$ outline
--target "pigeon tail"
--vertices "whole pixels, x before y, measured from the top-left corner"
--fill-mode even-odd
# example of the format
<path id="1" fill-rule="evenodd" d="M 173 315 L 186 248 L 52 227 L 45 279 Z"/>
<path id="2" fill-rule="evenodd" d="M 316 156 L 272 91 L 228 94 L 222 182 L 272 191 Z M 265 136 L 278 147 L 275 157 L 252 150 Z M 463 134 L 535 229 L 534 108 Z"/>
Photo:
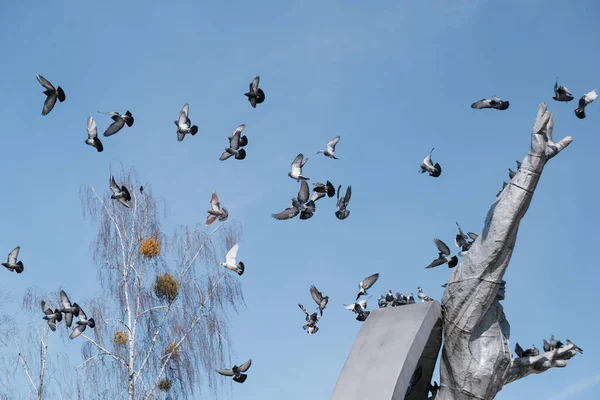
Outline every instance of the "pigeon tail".
<path id="1" fill-rule="evenodd" d="M 580 119 L 584 119 L 586 118 L 585 111 L 578 108 L 574 110 L 576 116 Z"/>
<path id="2" fill-rule="evenodd" d="M 247 378 L 247 374 L 243 374 L 243 373 L 238 376 L 234 376 L 233 380 L 239 383 L 244 383 Z"/>
<path id="3" fill-rule="evenodd" d="M 93 318 L 89 318 L 87 321 L 87 325 L 91 328 L 94 328 L 96 324 L 95 323 L 94 319 Z"/>
<path id="4" fill-rule="evenodd" d="M 453 256 L 448 263 L 448 267 L 450 268 L 454 268 L 458 263 L 458 258 L 457 256 Z"/>
<path id="5" fill-rule="evenodd" d="M 63 90 L 59 85 L 56 92 L 57 94 L 58 100 L 61 102 L 65 101 L 66 97 L 66 96 Z"/>
<path id="6" fill-rule="evenodd" d="M 245 271 L 245 267 L 244 263 L 240 261 L 238 264 L 238 268 L 237 271 L 236 271 L 239 276 L 243 275 L 244 271 Z"/>
<path id="7" fill-rule="evenodd" d="M 190 132 L 192 136 L 196 134 L 198 131 L 198 127 L 195 125 L 193 125 L 190 130 Z"/>
<path id="8" fill-rule="evenodd" d="M 246 158 L 246 151 L 243 149 L 239 149 L 237 155 L 235 155 L 235 159 L 240 160 L 242 160 Z"/>
<path id="9" fill-rule="evenodd" d="M 244 136 L 240 137 L 238 143 L 240 147 L 243 147 L 247 145 L 248 144 L 248 140 L 245 134 Z"/>

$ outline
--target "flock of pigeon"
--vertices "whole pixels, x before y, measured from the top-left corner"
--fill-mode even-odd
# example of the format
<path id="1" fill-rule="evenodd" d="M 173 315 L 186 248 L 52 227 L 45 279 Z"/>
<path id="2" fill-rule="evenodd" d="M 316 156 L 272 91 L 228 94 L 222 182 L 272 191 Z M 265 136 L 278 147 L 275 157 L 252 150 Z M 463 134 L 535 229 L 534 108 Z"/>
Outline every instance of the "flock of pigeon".
<path id="1" fill-rule="evenodd" d="M 517 341 L 514 351 L 517 357 L 534 357 L 539 355 L 539 352 L 534 343 L 530 349 L 524 350 Z M 565 345 L 559 340 L 555 340 L 554 335 L 551 335 L 550 341 L 543 339 L 543 348 L 544 352 L 553 351 L 551 350 L 559 349 Z M 566 344 L 569 345 L 573 344 L 574 346 L 574 350 L 583 355 L 583 350 L 576 345 L 575 346 L 567 337 Z"/>
<path id="2" fill-rule="evenodd" d="M 347 207 L 351 197 L 351 186 L 347 187 L 345 195 L 340 198 L 341 185 L 336 189 L 331 182 L 314 182 L 312 196 L 307 181 L 311 179 L 303 175 L 303 168 L 308 160 L 301 152 L 293 159 L 288 176 L 301 184 L 297 196 L 291 199 L 291 206 L 271 216 L 277 220 L 289 220 L 299 215 L 301 220 L 311 219 L 316 209 L 315 204 L 320 198 L 337 196 L 337 210 L 334 216 L 343 221 L 351 214 Z M 67 327 L 71 327 L 74 315 L 79 318 L 69 338 L 74 339 L 83 333 L 87 327 L 95 328 L 94 319 L 88 317 L 77 303 L 71 303 L 65 292 L 61 290 L 60 297 L 62 308 L 53 311 L 45 302 L 41 302 L 43 317 L 52 331 L 56 331 L 56 324 L 64 318 Z M 323 295 L 313 284 L 310 288 L 310 294 L 317 306 L 317 311 L 311 313 L 301 304 L 297 304 L 306 316 L 303 328 L 310 336 L 319 330 L 317 325 L 330 298 Z M 366 277 L 358 284 L 359 289 L 355 302 L 342 305 L 357 315 L 356 320 L 364 322 L 370 313 L 367 309 L 367 298 L 360 300 L 380 277 L 378 272 Z M 245 160 L 248 137 L 242 134 L 246 124 L 240 124 L 228 138 L 229 144 L 218 159 L 224 161 L 233 156 L 237 160 Z M 41 75 L 37 75 L 37 80 L 45 89 L 46 98 L 41 115 L 49 115 L 58 100 L 61 104 L 67 98 L 61 86 L 55 87 Z M 189 104 L 185 103 L 175 121 L 177 138 L 180 143 L 187 135 L 196 135 L 199 126 L 192 124 L 189 115 Z M 442 240 L 435 238 L 434 242 L 438 250 L 438 257 L 428 265 L 427 269 L 446 264 L 450 269 L 458 265 L 458 258 Z M 113 121 L 103 133 L 104 138 L 119 132 L 125 125 L 132 127 L 135 119 L 128 109 L 123 115 L 118 112 L 97 112 L 109 115 Z M 415 304 L 414 293 L 394 295 L 390 289 L 387 294 L 378 298 L 379 308 Z M 223 222 L 228 219 L 229 211 L 221 205 L 217 192 L 212 192 L 206 225 L 210 225 L 217 220 Z M 131 208 L 131 193 L 125 185 L 119 186 L 111 174 L 109 184 L 112 193 L 111 198 L 127 208 Z M 252 363 L 250 359 L 239 366 L 235 365 L 231 368 L 216 370 L 219 374 L 232 377 L 235 382 L 242 383 L 247 379 L 247 372 Z M 245 269 L 244 263 L 237 260 L 239 245 L 235 244 L 226 254 L 226 261 L 219 264 L 241 276 Z M 253 108 L 265 101 L 265 92 L 259 87 L 260 77 L 256 76 L 249 85 L 249 90 L 245 95 Z M 98 135 L 96 121 L 89 115 L 87 122 L 87 144 L 102 153 L 104 146 Z M 469 249 L 478 236 L 472 232 L 464 233 L 457 222 L 458 232 L 455 238 L 455 246 L 461 249 L 460 256 Z M 441 164 L 432 161 L 433 148 L 421 163 L 419 172 L 438 178 L 442 172 Z M 475 109 L 491 108 L 501 110 L 509 109 L 509 102 L 494 96 L 490 99 L 481 99 L 470 106 Z M 20 245 L 8 254 L 8 261 L 1 264 L 10 271 L 22 273 L 24 269 L 23 262 L 18 259 Z M 594 89 L 580 98 L 578 107 L 574 112 L 579 119 L 585 118 L 585 108 L 598 97 Z M 555 101 L 568 102 L 574 98 L 567 87 L 559 86 L 557 81 L 554 87 Z M 336 161 L 335 149 L 341 137 L 337 135 L 327 143 L 326 149 L 316 152 Z M 519 357 L 540 354 L 534 345 L 531 349 L 523 350 L 517 342 L 515 351 Z M 549 343 L 544 339 L 544 350 L 562 347 L 562 343 L 552 337 Z M 418 287 L 417 297 L 423 302 L 433 300 Z M 509 168 L 510 179 L 516 174 Z M 143 194 L 143 185 L 139 189 Z"/>

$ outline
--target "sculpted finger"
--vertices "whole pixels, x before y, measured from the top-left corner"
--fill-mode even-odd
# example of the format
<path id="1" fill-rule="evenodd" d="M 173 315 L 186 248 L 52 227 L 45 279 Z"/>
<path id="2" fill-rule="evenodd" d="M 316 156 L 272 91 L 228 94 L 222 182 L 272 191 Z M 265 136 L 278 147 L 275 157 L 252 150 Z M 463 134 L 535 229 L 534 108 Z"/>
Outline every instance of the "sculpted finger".
<path id="1" fill-rule="evenodd" d="M 568 136 L 566 136 L 557 143 L 556 142 L 557 152 L 563 151 L 562 150 L 565 148 L 573 141 L 572 137 Z"/>
<path id="2" fill-rule="evenodd" d="M 533 129 L 533 134 L 542 134 L 544 129 L 547 124 L 552 114 L 547 111 L 547 106 L 542 102 L 539 106 L 537 115 L 535 123 Z"/>

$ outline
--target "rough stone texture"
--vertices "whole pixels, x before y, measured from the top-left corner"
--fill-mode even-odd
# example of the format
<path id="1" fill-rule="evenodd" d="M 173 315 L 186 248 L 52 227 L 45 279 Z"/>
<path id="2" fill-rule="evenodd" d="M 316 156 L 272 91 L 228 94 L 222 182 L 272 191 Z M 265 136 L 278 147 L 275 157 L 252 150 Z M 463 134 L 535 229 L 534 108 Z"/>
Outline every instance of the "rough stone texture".
<path id="1" fill-rule="evenodd" d="M 360 330 L 334 390 L 331 400 L 404 400 L 413 373 L 419 365 L 423 368 L 421 378 L 406 400 L 421 400 L 427 398 L 428 388 L 441 344 L 441 309 L 439 303 L 435 301 L 389 308 L 381 308 L 372 311 Z"/>
<path id="2" fill-rule="evenodd" d="M 552 136 L 553 116 L 547 109 L 545 103 L 541 103 L 532 133 L 531 147 L 519 170 L 490 208 L 482 232 L 452 274 L 442 300 L 444 312 L 444 344 L 441 363 L 441 388 L 435 400 L 468 400 L 475 399 L 486 400 L 493 399 L 505 384 L 533 373 L 543 372 L 551 367 L 564 367 L 567 360 L 576 354 L 573 345 L 537 356 L 513 359 L 509 343 L 510 327 L 499 301 L 504 298 L 503 277 L 512 255 L 520 222 L 527 210 L 545 164 L 573 141 L 569 136 L 554 144 Z"/>

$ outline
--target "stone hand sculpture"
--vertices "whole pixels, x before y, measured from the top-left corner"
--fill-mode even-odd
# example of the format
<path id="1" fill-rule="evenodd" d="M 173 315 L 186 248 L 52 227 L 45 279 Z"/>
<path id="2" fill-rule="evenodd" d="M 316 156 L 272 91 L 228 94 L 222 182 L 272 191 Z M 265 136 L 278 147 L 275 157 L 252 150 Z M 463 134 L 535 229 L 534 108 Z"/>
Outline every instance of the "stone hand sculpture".
<path id="1" fill-rule="evenodd" d="M 546 163 L 571 143 L 572 138 L 567 136 L 556 143 L 553 139 L 553 116 L 541 102 L 531 136 L 531 146 L 518 171 L 490 208 L 482 231 L 451 276 L 442 300 L 444 327 L 444 344 L 441 363 L 441 386 L 435 400 L 492 400 L 505 384 L 534 373 L 538 373 L 553 367 L 564 367 L 567 359 L 571 358 L 576 352 L 573 345 L 532 357 L 513 358 L 508 341 L 511 327 L 505 317 L 500 301 L 504 299 L 505 283 L 502 279 L 512 255 L 520 222 L 528 208 L 539 179 Z"/>

